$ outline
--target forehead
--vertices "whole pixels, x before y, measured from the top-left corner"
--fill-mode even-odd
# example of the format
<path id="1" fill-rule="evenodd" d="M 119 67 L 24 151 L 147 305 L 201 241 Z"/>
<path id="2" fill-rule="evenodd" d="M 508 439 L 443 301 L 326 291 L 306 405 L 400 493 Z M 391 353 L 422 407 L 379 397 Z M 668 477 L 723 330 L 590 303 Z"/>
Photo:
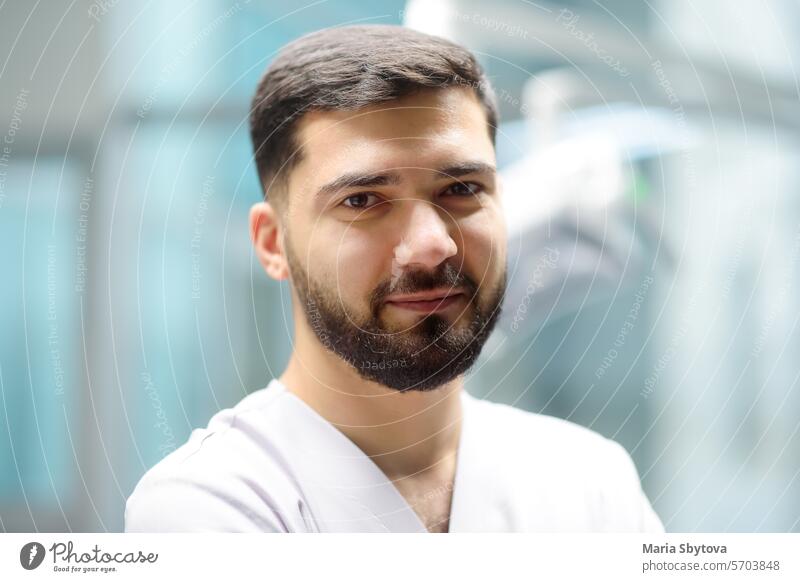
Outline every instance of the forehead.
<path id="1" fill-rule="evenodd" d="M 301 160 L 289 176 L 289 189 L 301 194 L 346 172 L 361 171 L 368 173 L 391 169 L 413 168 L 420 169 L 435 168 L 464 159 L 478 160 L 494 165 L 494 149 L 489 133 L 486 114 L 480 101 L 470 89 L 454 87 L 442 90 L 427 90 L 395 100 L 351 111 L 317 111 L 305 115 L 298 124 L 296 139 L 302 153 Z"/>

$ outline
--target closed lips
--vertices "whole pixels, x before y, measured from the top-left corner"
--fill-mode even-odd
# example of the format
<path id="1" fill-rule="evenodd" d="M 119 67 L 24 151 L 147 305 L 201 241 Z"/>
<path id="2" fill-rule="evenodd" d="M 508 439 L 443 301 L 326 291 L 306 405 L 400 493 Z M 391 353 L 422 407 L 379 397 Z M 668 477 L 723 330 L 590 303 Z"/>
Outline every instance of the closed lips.
<path id="1" fill-rule="evenodd" d="M 451 297 L 462 295 L 463 291 L 457 289 L 453 290 L 447 289 L 449 290 L 437 290 L 412 294 L 389 296 L 385 302 L 396 303 L 420 302 L 439 301 Z"/>

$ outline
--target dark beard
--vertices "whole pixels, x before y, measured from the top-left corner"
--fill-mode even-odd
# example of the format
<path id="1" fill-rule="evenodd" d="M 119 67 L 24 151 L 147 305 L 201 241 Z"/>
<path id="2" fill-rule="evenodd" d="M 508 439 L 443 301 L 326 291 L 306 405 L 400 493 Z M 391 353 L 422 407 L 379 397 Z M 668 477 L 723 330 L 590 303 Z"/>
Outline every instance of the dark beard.
<path id="1" fill-rule="evenodd" d="M 477 284 L 449 263 L 443 263 L 434 271 L 408 271 L 393 287 L 388 280 L 377 287 L 370 296 L 370 316 L 363 322 L 347 311 L 340 298 L 310 278 L 287 243 L 286 250 L 293 281 L 308 323 L 322 345 L 345 361 L 363 378 L 399 391 L 423 391 L 435 389 L 463 374 L 475 363 L 500 314 L 506 283 L 505 270 L 494 290 L 489 291 L 485 307 L 480 304 Z M 466 328 L 458 329 L 437 313 L 428 315 L 407 330 L 390 330 L 381 324 L 380 313 L 385 305 L 384 300 L 391 293 L 415 293 L 442 287 L 464 287 L 469 304 L 464 311 L 473 315 Z"/>

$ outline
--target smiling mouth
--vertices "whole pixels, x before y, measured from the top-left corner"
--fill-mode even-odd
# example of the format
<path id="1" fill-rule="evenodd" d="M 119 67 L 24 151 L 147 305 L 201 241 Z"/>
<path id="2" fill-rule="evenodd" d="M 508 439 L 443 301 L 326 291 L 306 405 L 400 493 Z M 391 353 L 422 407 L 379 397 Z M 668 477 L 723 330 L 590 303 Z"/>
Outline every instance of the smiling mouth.
<path id="1" fill-rule="evenodd" d="M 420 313 L 437 313 L 445 310 L 467 297 L 463 292 L 457 292 L 434 292 L 414 294 L 395 298 L 390 298 L 386 300 L 386 304 L 397 308 Z"/>

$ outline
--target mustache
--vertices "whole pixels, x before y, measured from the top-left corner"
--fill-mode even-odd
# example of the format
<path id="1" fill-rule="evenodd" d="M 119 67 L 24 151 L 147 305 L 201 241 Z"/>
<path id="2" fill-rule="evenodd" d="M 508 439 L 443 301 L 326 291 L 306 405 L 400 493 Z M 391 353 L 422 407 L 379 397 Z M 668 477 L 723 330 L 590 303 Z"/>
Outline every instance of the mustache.
<path id="1" fill-rule="evenodd" d="M 420 270 L 408 270 L 394 284 L 389 280 L 384 281 L 375 288 L 370 296 L 370 305 L 373 315 L 377 315 L 385 300 L 392 293 L 400 293 L 407 294 L 427 291 L 443 287 L 464 288 L 471 302 L 477 294 L 478 286 L 474 280 L 449 263 L 442 263 L 434 271 Z"/>

